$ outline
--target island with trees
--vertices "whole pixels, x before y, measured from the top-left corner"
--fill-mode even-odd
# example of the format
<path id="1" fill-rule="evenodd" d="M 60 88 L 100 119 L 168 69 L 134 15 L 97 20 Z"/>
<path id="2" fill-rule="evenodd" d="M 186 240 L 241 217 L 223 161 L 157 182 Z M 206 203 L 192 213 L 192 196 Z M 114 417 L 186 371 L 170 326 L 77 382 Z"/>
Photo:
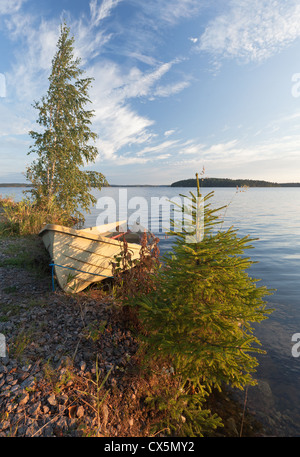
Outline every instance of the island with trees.
<path id="1" fill-rule="evenodd" d="M 253 187 L 300 187 L 300 183 L 279 183 L 266 181 L 262 180 L 240 179 L 218 178 L 202 178 L 201 183 L 202 187 L 240 187 L 244 186 Z M 185 179 L 172 183 L 170 187 L 196 187 L 196 179 Z"/>

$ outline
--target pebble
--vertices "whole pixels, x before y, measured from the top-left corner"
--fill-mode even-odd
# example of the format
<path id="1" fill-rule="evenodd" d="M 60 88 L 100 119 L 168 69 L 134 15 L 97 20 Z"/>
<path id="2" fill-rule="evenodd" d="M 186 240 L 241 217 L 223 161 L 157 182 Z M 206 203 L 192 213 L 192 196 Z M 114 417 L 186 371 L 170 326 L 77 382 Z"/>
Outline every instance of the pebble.
<path id="1" fill-rule="evenodd" d="M 79 406 L 77 409 L 76 414 L 78 418 L 80 418 L 84 416 L 85 412 L 84 408 L 82 407 L 84 406 Z"/>
<path id="2" fill-rule="evenodd" d="M 11 306 L 14 310 L 6 309 L 5 321 L 1 322 L 1 307 L 0 311 L 0 332 L 5 330 L 10 351 L 7 357 L 0 359 L 0 418 L 4 413 L 5 420 L 0 421 L 0 436 L 5 436 L 15 428 L 15 436 L 63 436 L 70 427 L 74 436 L 82 436 L 82 431 L 77 423 L 98 424 L 93 408 L 87 408 L 89 400 L 80 404 L 76 389 L 86 392 L 87 386 L 94 387 L 98 375 L 104 378 L 109 371 L 116 372 L 115 367 L 120 365 L 120 361 L 125 353 L 134 354 L 137 347 L 130 334 L 119 329 L 111 319 L 111 302 L 108 298 L 101 306 L 94 300 L 78 305 L 78 301 L 60 292 L 53 293 L 46 299 L 49 289 L 49 276 L 46 282 L 41 281 L 37 282 L 25 269 L 18 278 L 18 292 L 13 295 L 2 293 L 2 287 L 14 286 L 17 273 L 12 270 L 0 268 L 0 293 L 7 307 Z M 13 341 L 19 334 L 20 324 L 24 333 L 33 334 L 32 339 L 24 349 L 24 353 L 16 360 L 13 355 Z M 99 336 L 99 342 L 87 337 L 87 330 L 97 322 L 105 321 L 110 322 L 109 331 L 104 330 Z M 116 373 L 106 385 L 117 384 Z M 104 421 L 107 422 L 108 409 L 104 405 Z M 32 306 L 33 294 L 37 305 Z M 78 382 L 84 383 L 79 387 Z"/>
<path id="3" fill-rule="evenodd" d="M 48 397 L 47 401 L 48 399 L 48 403 L 52 406 L 56 406 L 57 405 L 57 401 L 55 396 L 56 395 L 52 394 Z"/>
<path id="4" fill-rule="evenodd" d="M 130 413 L 129 419 L 116 424 L 114 411 L 108 400 L 101 405 L 101 428 L 94 407 L 87 406 L 98 396 L 97 388 L 98 374 L 101 380 L 111 371 L 107 384 L 107 393 L 116 385 L 125 394 L 126 380 L 123 384 L 122 376 L 137 350 L 137 344 L 130 331 L 123 329 L 121 324 L 114 321 L 111 298 L 107 297 L 103 301 L 79 294 L 75 297 L 64 294 L 57 288 L 56 292 L 51 292 L 51 275 L 37 277 L 25 269 L 0 267 L 0 289 L 1 303 L 6 311 L 0 311 L 0 332 L 7 334 L 8 356 L 0 359 L 0 437 L 13 436 L 27 437 L 40 436 L 46 437 L 61 436 L 82 436 L 85 427 L 90 431 L 93 426 L 96 436 L 121 436 L 125 429 L 128 434 L 137 429 L 138 419 Z M 20 326 L 25 335 L 30 335 L 30 341 L 18 358 L 14 358 L 14 342 L 20 334 Z M 108 323 L 95 341 L 89 335 L 89 331 L 95 324 L 104 321 Z M 5 248 L 20 241 L 0 240 L 0 258 L 5 259 Z M 132 403 L 138 403 L 138 388 L 133 388 Z M 7 294 L 4 290 L 17 285 L 17 293 Z M 90 389 L 91 398 L 84 395 Z M 123 371 L 119 370 L 121 362 Z"/>
<path id="5" fill-rule="evenodd" d="M 80 364 L 80 370 L 84 372 L 86 368 L 86 366 L 87 366 L 85 361 L 81 361 Z"/>
<path id="6" fill-rule="evenodd" d="M 26 404 L 29 400 L 29 393 L 27 392 L 23 394 L 22 395 L 19 400 L 19 405 L 22 406 Z"/>

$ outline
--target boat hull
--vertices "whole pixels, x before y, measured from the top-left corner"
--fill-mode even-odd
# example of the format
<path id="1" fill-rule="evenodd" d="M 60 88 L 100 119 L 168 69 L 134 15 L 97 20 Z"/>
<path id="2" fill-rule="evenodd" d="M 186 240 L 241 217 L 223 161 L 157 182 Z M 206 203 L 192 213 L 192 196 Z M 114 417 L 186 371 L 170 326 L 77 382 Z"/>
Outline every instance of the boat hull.
<path id="1" fill-rule="evenodd" d="M 116 256 L 120 255 L 123 249 L 123 243 L 122 238 L 119 239 L 113 238 L 122 234 L 119 230 L 124 225 L 125 221 L 116 222 L 116 232 L 112 233 L 110 225 L 99 226 L 81 230 L 50 224 L 46 225 L 43 230 L 39 233 L 45 246 L 49 253 L 52 260 L 52 265 L 59 287 L 64 291 L 68 293 L 77 293 L 87 288 L 90 284 L 104 280 L 105 278 L 112 277 L 112 263 Z M 132 260 L 140 258 L 140 246 L 138 243 L 140 236 L 138 233 L 128 233 L 126 237 Z"/>

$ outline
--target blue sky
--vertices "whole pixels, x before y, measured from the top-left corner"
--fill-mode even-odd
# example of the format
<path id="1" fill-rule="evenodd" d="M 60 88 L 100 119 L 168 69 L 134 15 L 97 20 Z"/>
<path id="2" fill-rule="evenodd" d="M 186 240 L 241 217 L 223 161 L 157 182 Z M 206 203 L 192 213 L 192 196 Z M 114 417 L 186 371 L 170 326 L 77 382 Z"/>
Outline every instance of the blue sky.
<path id="1" fill-rule="evenodd" d="M 0 182 L 24 182 L 23 173 L 35 156 L 26 154 L 32 141 L 28 131 L 37 129 L 37 113 L 32 106 L 33 100 L 40 100 L 47 90 L 52 58 L 55 53 L 61 23 L 65 19 L 75 39 L 75 51 L 87 76 L 95 78 L 89 94 L 95 114 L 92 128 L 98 135 L 97 146 L 99 153 L 97 161 L 90 169 L 101 171 L 111 184 L 169 184 L 177 180 L 191 178 L 205 166 L 205 177 L 249 178 L 283 182 L 300 181 L 300 4 L 298 0 L 24 0 L 0 0 Z"/>

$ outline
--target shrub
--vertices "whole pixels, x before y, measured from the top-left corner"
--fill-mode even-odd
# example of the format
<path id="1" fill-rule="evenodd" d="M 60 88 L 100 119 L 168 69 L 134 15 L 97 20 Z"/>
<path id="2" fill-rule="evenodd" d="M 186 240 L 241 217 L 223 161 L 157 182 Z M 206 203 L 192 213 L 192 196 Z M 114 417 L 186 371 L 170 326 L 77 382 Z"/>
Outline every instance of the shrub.
<path id="1" fill-rule="evenodd" d="M 18 236 L 38 234 L 44 225 L 48 223 L 71 226 L 78 222 L 77 220 L 67 215 L 65 211 L 61 210 L 55 202 L 55 198 L 50 201 L 46 200 L 37 205 L 26 198 L 19 202 L 15 202 L 10 199 L 2 199 L 1 203 L 4 213 L 0 228 L 1 234 L 9 236 L 13 235 Z"/>
<path id="2" fill-rule="evenodd" d="M 180 403 L 179 399 L 191 395 L 197 395 L 197 401 L 200 405 L 203 397 L 214 388 L 221 390 L 224 384 L 242 389 L 247 385 L 254 385 L 256 382 L 252 375 L 258 363 L 256 358 L 249 354 L 265 352 L 258 347 L 260 343 L 254 334 L 251 323 L 263 321 L 272 310 L 267 309 L 263 297 L 272 293 L 265 286 L 257 287 L 257 280 L 250 277 L 246 271 L 253 263 L 250 258 L 244 256 L 244 251 L 252 247 L 249 243 L 255 240 L 248 237 L 239 237 L 236 230 L 232 227 L 226 230 L 218 230 L 218 225 L 223 223 L 218 214 L 221 208 L 212 209 L 210 201 L 214 192 L 202 197 L 198 183 L 198 192 L 196 197 L 191 191 L 188 197 L 191 220 L 190 225 L 178 233 L 174 231 L 169 232 L 175 239 L 172 251 L 163 257 L 163 266 L 157 274 L 156 287 L 149 293 L 135 300 L 144 331 L 140 336 L 143 343 L 143 356 L 147 363 L 163 361 L 180 381 L 181 393 L 173 403 L 175 411 Z M 204 206 L 204 238 L 197 241 L 196 230 L 199 201 Z M 194 235 L 194 242 L 190 241 Z"/>

